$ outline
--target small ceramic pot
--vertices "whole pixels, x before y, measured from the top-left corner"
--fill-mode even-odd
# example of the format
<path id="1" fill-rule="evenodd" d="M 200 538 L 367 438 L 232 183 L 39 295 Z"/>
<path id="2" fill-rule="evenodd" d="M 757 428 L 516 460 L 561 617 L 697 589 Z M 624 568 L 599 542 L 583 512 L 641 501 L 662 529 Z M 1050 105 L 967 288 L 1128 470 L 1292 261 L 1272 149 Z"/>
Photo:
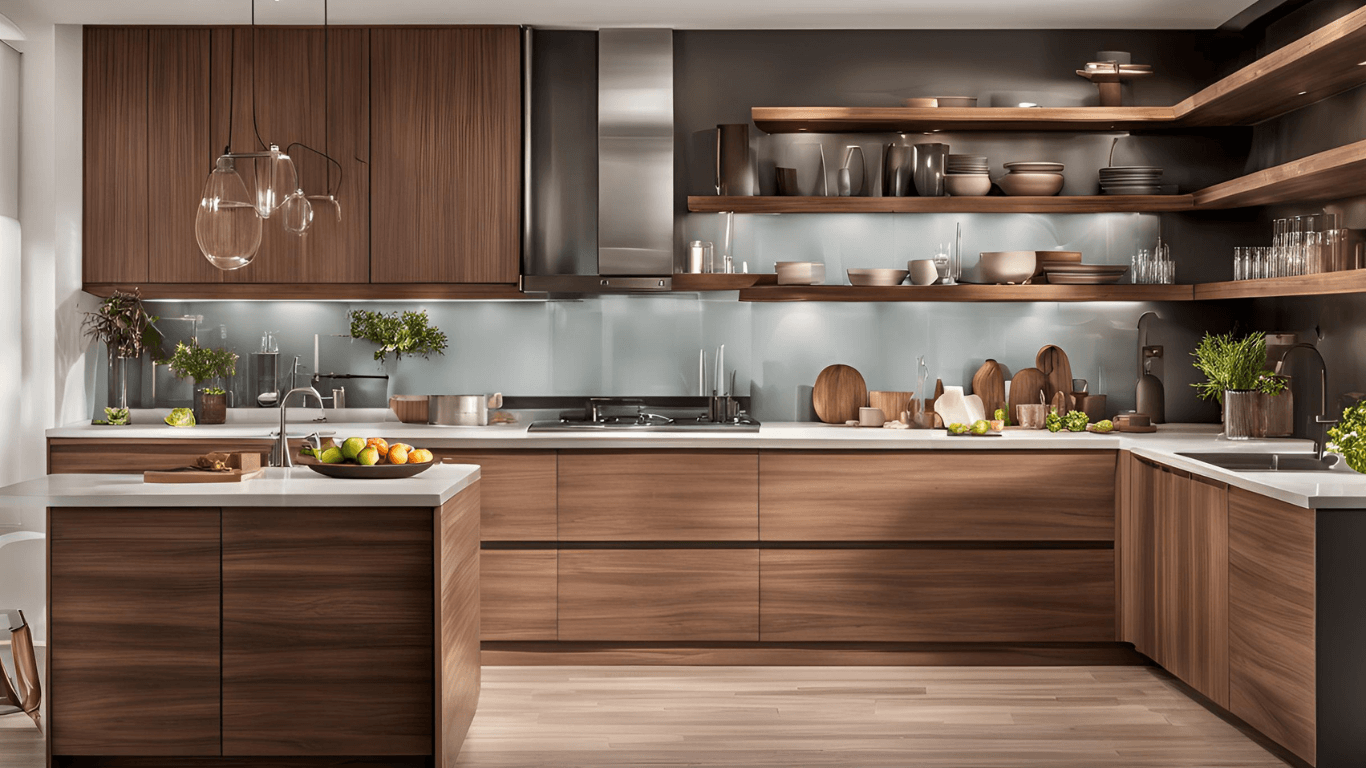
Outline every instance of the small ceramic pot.
<path id="1" fill-rule="evenodd" d="M 882 427 L 886 422 L 886 418 L 883 412 L 880 408 L 866 407 L 859 408 L 859 425 L 862 427 Z"/>
<path id="2" fill-rule="evenodd" d="M 1226 439 L 1241 440 L 1266 437 L 1266 421 L 1263 410 L 1263 396 L 1258 392 L 1251 390 L 1225 390 L 1223 400 L 1223 414 Z"/>
<path id="3" fill-rule="evenodd" d="M 200 389 L 196 391 L 195 419 L 197 424 L 226 424 L 227 394 L 209 394 Z"/>

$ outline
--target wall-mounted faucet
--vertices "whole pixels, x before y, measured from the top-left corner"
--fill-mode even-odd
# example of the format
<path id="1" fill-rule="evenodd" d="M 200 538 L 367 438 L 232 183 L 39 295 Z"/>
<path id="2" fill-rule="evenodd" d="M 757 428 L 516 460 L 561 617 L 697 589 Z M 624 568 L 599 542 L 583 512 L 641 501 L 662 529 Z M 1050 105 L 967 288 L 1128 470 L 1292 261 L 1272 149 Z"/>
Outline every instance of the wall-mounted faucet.
<path id="1" fill-rule="evenodd" d="M 1339 423 L 1337 418 L 1327 418 L 1327 408 L 1328 398 L 1326 361 L 1316 346 L 1306 342 L 1301 342 L 1293 345 L 1284 351 L 1275 365 L 1274 372 L 1278 375 L 1283 375 L 1283 371 L 1286 361 L 1295 350 L 1303 348 L 1312 351 L 1319 362 L 1320 370 L 1320 405 L 1317 414 L 1314 418 L 1314 423 L 1320 426 L 1321 430 L 1326 433 L 1327 426 Z M 1327 438 L 1326 434 L 1320 434 L 1317 438 L 1310 436 L 1304 436 L 1314 440 L 1317 458 L 1322 459 L 1325 453 Z"/>

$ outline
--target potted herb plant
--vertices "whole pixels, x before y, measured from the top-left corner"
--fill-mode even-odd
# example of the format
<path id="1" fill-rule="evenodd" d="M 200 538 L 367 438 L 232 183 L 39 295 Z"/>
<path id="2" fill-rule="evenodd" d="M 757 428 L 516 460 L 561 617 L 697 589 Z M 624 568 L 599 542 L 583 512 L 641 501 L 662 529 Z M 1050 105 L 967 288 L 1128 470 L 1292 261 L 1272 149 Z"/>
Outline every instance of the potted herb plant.
<path id="1" fill-rule="evenodd" d="M 109 406 L 122 410 L 128 409 L 130 368 L 149 350 L 154 361 L 162 360 L 162 337 L 154 325 L 158 318 L 149 314 L 136 290 L 132 294 L 115 291 L 112 295 L 104 299 L 95 311 L 84 313 L 83 330 L 87 337 L 105 344 L 109 360 Z"/>
<path id="2" fill-rule="evenodd" d="M 1192 384 L 1201 399 L 1214 400 L 1222 404 L 1225 436 L 1232 440 L 1266 436 L 1266 398 L 1280 395 L 1287 387 L 1286 379 L 1265 369 L 1266 359 L 1265 334 L 1252 334 L 1242 337 L 1230 333 L 1220 335 L 1206 334 L 1192 354 L 1194 367 L 1206 377 L 1206 381 Z"/>
<path id="3" fill-rule="evenodd" d="M 389 377 L 390 395 L 394 389 L 396 365 L 404 356 L 420 356 L 428 359 L 433 354 L 443 355 L 448 343 L 446 334 L 431 324 L 426 311 L 410 311 L 385 313 L 377 311 L 354 310 L 349 313 L 351 338 L 372 342 L 377 348 L 373 356 Z"/>
<path id="4" fill-rule="evenodd" d="M 1328 450 L 1341 455 L 1349 468 L 1359 473 L 1366 474 L 1366 401 L 1347 407 L 1344 411 L 1337 425 L 1328 430 Z"/>
<path id="5" fill-rule="evenodd" d="M 235 374 L 235 365 L 238 358 L 237 353 L 221 348 L 206 348 L 195 341 L 190 344 L 178 343 L 169 363 L 170 371 L 179 379 L 192 378 L 195 386 L 194 412 L 196 423 L 205 424 L 222 424 L 226 422 L 227 398 L 222 379 Z"/>

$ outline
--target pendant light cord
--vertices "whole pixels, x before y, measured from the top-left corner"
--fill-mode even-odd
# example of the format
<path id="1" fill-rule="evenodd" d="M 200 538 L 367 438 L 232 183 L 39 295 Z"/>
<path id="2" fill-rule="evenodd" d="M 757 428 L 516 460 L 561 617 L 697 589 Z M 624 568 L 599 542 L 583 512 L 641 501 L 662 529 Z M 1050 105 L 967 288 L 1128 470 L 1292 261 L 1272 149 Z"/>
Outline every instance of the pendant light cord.
<path id="1" fill-rule="evenodd" d="M 268 149 L 261 136 L 257 122 L 256 93 L 257 69 L 258 65 L 257 48 L 256 44 L 257 40 L 255 9 L 255 0 L 251 1 L 251 32 L 252 54 L 252 115 L 253 127 L 258 143 L 262 150 Z"/>
<path id="2" fill-rule="evenodd" d="M 235 43 L 234 34 L 230 27 L 229 32 L 229 51 L 230 57 L 229 80 L 229 95 L 228 128 L 225 146 L 223 155 L 231 155 L 231 148 L 233 124 L 233 115 L 235 108 Z"/>

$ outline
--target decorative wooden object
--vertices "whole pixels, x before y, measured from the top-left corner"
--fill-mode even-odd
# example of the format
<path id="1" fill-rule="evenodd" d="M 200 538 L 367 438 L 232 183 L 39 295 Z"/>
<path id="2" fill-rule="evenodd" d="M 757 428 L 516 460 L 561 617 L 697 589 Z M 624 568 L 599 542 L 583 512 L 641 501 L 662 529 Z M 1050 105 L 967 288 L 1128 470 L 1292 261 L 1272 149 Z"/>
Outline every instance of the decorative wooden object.
<path id="1" fill-rule="evenodd" d="M 1025 368 L 1015 374 L 1012 380 L 1009 399 L 1009 408 L 1012 419 L 1017 425 L 1021 421 L 1018 409 L 1018 405 L 1031 405 L 1045 403 L 1046 399 L 1044 395 L 1047 383 L 1047 376 L 1037 368 Z"/>
<path id="2" fill-rule="evenodd" d="M 987 417 L 992 419 L 996 410 L 1007 408 L 1007 400 L 1005 395 L 1004 376 L 1001 366 L 993 359 L 989 359 L 977 370 L 972 379 L 972 394 L 976 394 L 982 399 Z"/>
<path id="3" fill-rule="evenodd" d="M 1064 351 L 1059 346 L 1049 345 L 1040 349 L 1036 356 L 1036 368 L 1045 375 L 1043 393 L 1050 402 L 1058 403 L 1058 395 L 1062 393 L 1061 406 L 1057 411 L 1063 416 L 1071 410 L 1073 401 L 1070 395 L 1072 388 L 1072 372 L 1069 359 Z"/>
<path id="4" fill-rule="evenodd" d="M 859 408 L 867 406 L 868 396 L 865 381 L 861 374 L 850 365 L 836 364 L 827 367 L 820 372 L 813 388 L 813 406 L 817 417 L 826 423 L 842 424 L 859 418 Z"/>

